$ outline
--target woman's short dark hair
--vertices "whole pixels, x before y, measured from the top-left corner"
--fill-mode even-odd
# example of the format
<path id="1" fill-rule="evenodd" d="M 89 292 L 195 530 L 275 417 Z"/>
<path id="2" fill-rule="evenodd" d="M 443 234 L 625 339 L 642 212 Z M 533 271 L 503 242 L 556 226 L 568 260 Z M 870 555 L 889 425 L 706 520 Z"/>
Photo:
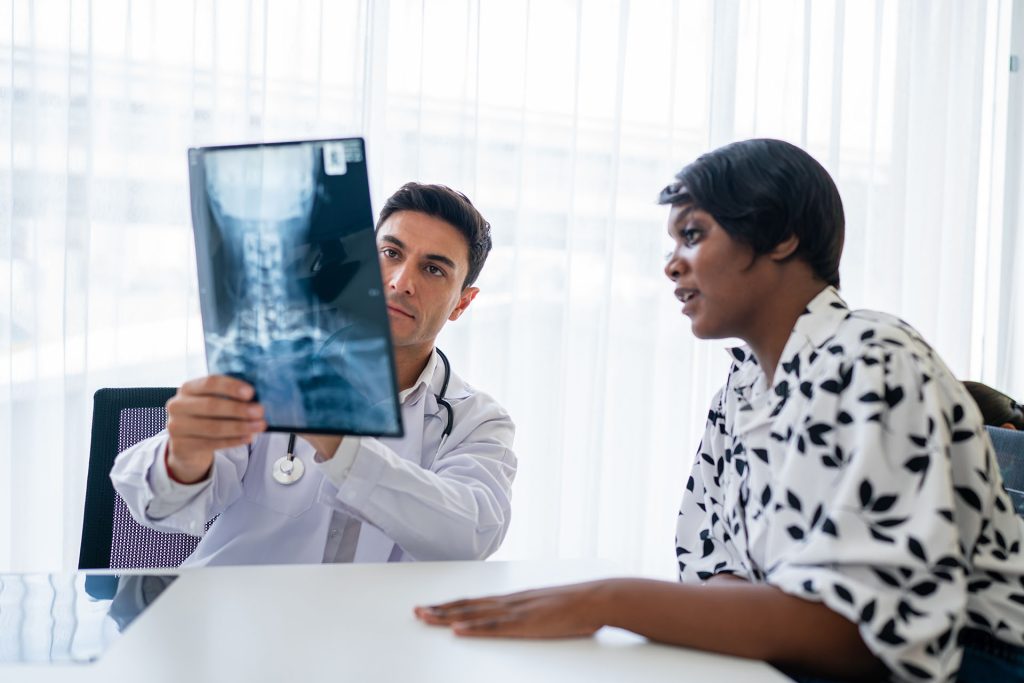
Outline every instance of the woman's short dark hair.
<path id="1" fill-rule="evenodd" d="M 1010 397 L 989 386 L 982 383 L 970 381 L 964 381 L 963 383 L 978 406 L 983 418 L 984 424 L 999 427 L 1007 423 L 1012 424 L 1017 430 L 1024 430 L 1024 408 Z"/>
<path id="2" fill-rule="evenodd" d="M 794 255 L 806 261 L 820 279 L 838 288 L 840 282 L 839 264 L 843 246 L 845 229 L 844 211 L 838 189 L 827 171 L 806 152 L 787 142 L 771 139 L 752 139 L 727 145 L 705 154 L 682 169 L 676 176 L 677 180 L 661 192 L 658 203 L 676 205 L 691 204 L 711 215 L 731 237 L 752 247 L 756 254 L 767 253 L 794 234 L 800 243 Z"/>
<path id="3" fill-rule="evenodd" d="M 408 182 L 388 198 L 382 210 L 377 224 L 378 229 L 393 214 L 402 211 L 413 211 L 422 213 L 446 222 L 458 230 L 465 238 L 468 245 L 468 259 L 469 269 L 462 288 L 471 286 L 477 279 L 492 247 L 490 225 L 464 194 L 443 185 Z"/>

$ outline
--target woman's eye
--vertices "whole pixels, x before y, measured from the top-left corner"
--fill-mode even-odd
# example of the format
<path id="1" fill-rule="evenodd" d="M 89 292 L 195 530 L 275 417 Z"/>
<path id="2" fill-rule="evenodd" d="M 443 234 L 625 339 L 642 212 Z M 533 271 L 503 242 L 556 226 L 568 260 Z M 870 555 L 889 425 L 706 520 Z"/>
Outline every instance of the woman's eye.
<path id="1" fill-rule="evenodd" d="M 692 246 L 699 241 L 702 235 L 702 230 L 695 228 L 688 228 L 682 231 L 681 235 L 684 241 L 688 246 Z"/>

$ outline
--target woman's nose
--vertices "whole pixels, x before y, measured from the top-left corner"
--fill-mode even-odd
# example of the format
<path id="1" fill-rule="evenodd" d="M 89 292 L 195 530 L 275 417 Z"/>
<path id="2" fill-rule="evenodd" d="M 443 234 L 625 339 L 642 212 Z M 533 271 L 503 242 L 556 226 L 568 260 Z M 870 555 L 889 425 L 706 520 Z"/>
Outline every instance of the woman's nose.
<path id="1" fill-rule="evenodd" d="M 673 282 L 677 281 L 681 275 L 683 270 L 685 267 L 684 260 L 677 253 L 673 252 L 670 256 L 664 268 L 665 275 Z"/>

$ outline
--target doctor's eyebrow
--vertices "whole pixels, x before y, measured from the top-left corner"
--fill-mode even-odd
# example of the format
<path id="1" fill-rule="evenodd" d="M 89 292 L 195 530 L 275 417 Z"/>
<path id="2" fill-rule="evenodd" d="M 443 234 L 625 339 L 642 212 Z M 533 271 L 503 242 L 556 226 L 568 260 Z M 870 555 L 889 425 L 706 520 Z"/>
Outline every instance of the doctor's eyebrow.
<path id="1" fill-rule="evenodd" d="M 427 254 L 425 257 L 427 260 L 437 262 L 447 266 L 453 270 L 457 268 L 455 262 L 449 257 L 439 254 Z M 393 244 L 401 249 L 406 249 L 406 245 L 399 239 L 390 235 L 385 235 L 380 238 L 382 242 L 385 242 Z"/>

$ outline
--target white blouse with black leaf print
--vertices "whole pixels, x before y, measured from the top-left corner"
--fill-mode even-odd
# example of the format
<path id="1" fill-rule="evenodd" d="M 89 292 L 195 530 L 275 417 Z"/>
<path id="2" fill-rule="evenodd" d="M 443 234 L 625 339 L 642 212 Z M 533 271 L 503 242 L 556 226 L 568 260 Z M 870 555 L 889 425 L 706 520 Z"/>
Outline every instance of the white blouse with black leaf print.
<path id="1" fill-rule="evenodd" d="M 680 580 L 697 583 L 720 573 L 731 573 L 825 605 L 858 624 L 865 643 L 891 669 L 896 680 L 953 680 L 962 656 L 957 637 L 963 627 L 979 628 L 1010 644 L 1024 645 L 1024 558 L 1021 554 L 1022 523 L 1004 489 L 991 443 L 972 398 L 911 326 L 887 314 L 850 310 L 834 288 L 826 288 L 808 305 L 788 340 L 771 387 L 748 348 L 737 348 L 726 384 L 713 399 L 706 428 L 682 502 L 676 533 Z"/>

